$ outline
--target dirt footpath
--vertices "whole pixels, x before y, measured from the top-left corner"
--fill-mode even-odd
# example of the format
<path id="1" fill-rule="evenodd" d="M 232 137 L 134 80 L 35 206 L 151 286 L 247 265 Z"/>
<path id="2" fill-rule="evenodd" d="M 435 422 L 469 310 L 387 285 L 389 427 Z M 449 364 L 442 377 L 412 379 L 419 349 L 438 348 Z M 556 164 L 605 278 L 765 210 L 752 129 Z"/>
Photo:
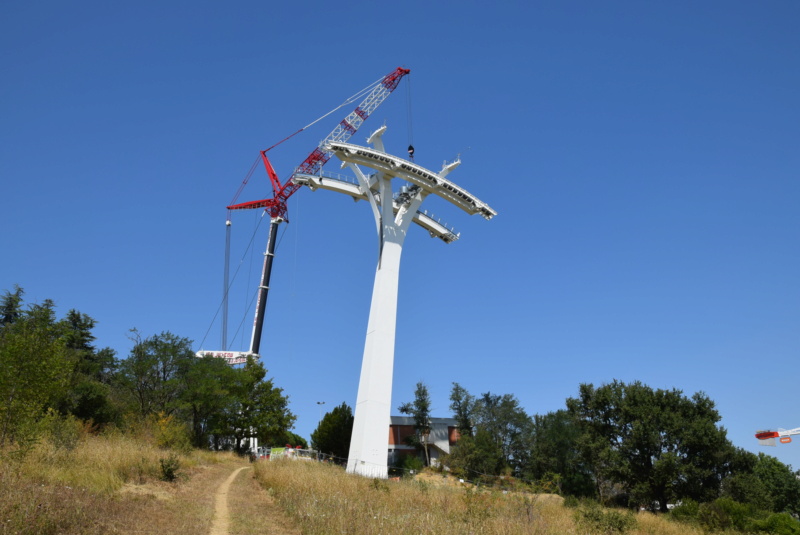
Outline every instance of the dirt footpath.
<path id="1" fill-rule="evenodd" d="M 229 535 L 301 535 L 301 531 L 284 513 L 270 496 L 257 482 L 252 469 L 239 473 L 233 480 L 228 494 L 229 528 Z"/>
<path id="2" fill-rule="evenodd" d="M 125 514 L 109 521 L 112 533 L 175 535 L 194 534 L 225 535 L 301 535 L 300 531 L 253 478 L 253 470 L 249 464 L 239 461 L 195 468 L 187 471 L 177 483 L 153 482 L 141 485 L 126 485 L 116 497 Z"/>

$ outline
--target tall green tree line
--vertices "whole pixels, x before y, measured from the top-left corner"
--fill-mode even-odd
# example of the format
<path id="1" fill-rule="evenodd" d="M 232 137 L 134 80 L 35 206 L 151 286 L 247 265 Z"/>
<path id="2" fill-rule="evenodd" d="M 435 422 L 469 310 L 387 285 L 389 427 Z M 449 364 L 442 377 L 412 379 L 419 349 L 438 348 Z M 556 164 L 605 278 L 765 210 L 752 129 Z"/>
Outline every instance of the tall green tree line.
<path id="1" fill-rule="evenodd" d="M 188 440 L 198 447 L 212 447 L 242 451 L 247 449 L 251 438 L 256 437 L 266 444 L 299 440 L 291 431 L 295 418 L 288 407 L 288 396 L 267 377 L 267 371 L 262 364 L 251 359 L 242 367 L 232 368 L 220 359 L 195 357 L 191 341 L 166 331 L 146 338 L 134 330 L 131 337 L 134 344 L 127 358 L 118 359 L 111 348 L 97 348 L 92 331 L 97 323 L 93 318 L 76 310 L 69 310 L 64 318 L 58 319 L 52 301 L 24 306 L 22 288 L 16 287 L 0 296 L 0 446 L 26 440 L 47 411 L 70 415 L 100 427 L 111 425 L 124 427 L 132 422 L 154 418 L 168 418 L 184 428 Z"/>
<path id="2" fill-rule="evenodd" d="M 566 399 L 565 408 L 542 415 L 527 416 L 513 395 L 486 394 L 474 396 L 456 382 L 452 385 L 450 406 L 461 436 L 444 463 L 455 473 L 473 479 L 494 475 L 512 474 L 566 495 L 595 498 L 604 503 L 666 511 L 668 504 L 681 502 L 709 503 L 720 498 L 732 499 L 768 512 L 800 514 L 800 473 L 764 454 L 756 455 L 734 447 L 729 440 L 713 401 L 701 392 L 688 397 L 679 390 L 654 389 L 639 382 L 626 383 L 614 381 L 599 387 L 589 384 L 579 385 L 578 396 Z"/>

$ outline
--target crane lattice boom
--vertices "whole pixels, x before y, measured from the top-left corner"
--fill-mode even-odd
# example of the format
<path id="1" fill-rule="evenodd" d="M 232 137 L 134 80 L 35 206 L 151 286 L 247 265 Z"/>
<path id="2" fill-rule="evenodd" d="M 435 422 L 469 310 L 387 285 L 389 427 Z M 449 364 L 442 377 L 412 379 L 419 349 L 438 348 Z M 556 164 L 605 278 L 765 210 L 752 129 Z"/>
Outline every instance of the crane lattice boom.
<path id="1" fill-rule="evenodd" d="M 411 70 L 398 67 L 379 82 L 364 99 L 305 159 L 286 182 L 282 184 L 266 155 L 266 151 L 262 151 L 261 155 L 275 194 L 272 198 L 231 205 L 226 208 L 232 210 L 263 208 L 269 211 L 271 217 L 278 217 L 287 221 L 287 201 L 301 186 L 292 180 L 295 174 L 317 174 L 321 168 L 331 157 L 331 153 L 324 148 L 330 143 L 338 141 L 343 142 L 349 139 L 360 127 L 363 123 L 391 93 L 396 88 L 403 77 L 408 74 Z"/>

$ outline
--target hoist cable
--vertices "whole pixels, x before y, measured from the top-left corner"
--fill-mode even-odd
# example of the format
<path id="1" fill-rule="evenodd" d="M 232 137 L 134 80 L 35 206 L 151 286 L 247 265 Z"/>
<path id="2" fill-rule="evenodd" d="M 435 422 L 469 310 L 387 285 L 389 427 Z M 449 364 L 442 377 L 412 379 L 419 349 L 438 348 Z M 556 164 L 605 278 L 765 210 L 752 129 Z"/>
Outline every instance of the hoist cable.
<path id="1" fill-rule="evenodd" d="M 230 291 L 246 257 L 251 249 L 261 223 L 263 220 L 263 215 L 267 212 L 262 212 L 262 216 L 258 220 L 245 250 L 240 259 L 232 278 L 228 283 L 227 292 L 230 296 Z M 200 344 L 201 349 L 222 309 L 223 302 L 221 301 L 202 340 Z M 235 339 L 236 335 L 235 333 L 232 339 Z M 252 255 L 251 257 L 251 265 L 252 263 Z"/>
<path id="2" fill-rule="evenodd" d="M 406 85 L 407 119 L 408 141 L 410 147 L 414 146 L 413 145 L 413 115 L 412 110 L 411 87 L 411 76 L 406 76 Z"/>

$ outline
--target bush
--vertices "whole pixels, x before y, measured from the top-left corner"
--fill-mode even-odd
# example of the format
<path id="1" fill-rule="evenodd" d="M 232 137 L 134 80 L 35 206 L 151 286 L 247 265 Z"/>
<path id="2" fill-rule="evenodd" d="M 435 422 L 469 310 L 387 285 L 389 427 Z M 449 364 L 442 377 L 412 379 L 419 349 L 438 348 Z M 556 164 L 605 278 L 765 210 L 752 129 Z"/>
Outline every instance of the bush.
<path id="1" fill-rule="evenodd" d="M 172 449 L 184 452 L 191 450 L 191 443 L 190 434 L 186 425 L 178 421 L 171 415 L 166 416 L 161 412 L 155 419 L 156 431 L 155 435 L 156 443 L 159 447 L 166 449 Z"/>
<path id="2" fill-rule="evenodd" d="M 40 423 L 43 434 L 56 449 L 63 449 L 69 451 L 74 450 L 78 443 L 83 433 L 84 425 L 72 415 L 62 416 L 58 415 L 54 410 L 48 408 L 48 411 Z"/>
<path id="3" fill-rule="evenodd" d="M 698 522 L 699 508 L 699 504 L 694 500 L 686 498 L 686 499 L 681 500 L 681 504 L 675 507 L 670 511 L 669 516 L 672 519 L 684 523 L 694 524 Z"/>
<path id="4" fill-rule="evenodd" d="M 576 510 L 575 517 L 576 523 L 591 532 L 597 532 L 607 534 L 624 533 L 636 527 L 637 523 L 636 517 L 629 512 L 624 512 L 612 509 L 606 510 L 596 504 L 590 503 Z"/>
<path id="5" fill-rule="evenodd" d="M 403 471 L 405 476 L 413 477 L 413 475 L 420 472 L 424 467 L 423 461 L 414 455 L 408 455 L 403 459 L 402 466 Z"/>
<path id="6" fill-rule="evenodd" d="M 719 498 L 712 502 L 701 504 L 698 511 L 698 519 L 701 525 L 706 529 L 710 531 L 722 531 L 730 529 L 734 529 L 742 531 L 746 530 L 747 525 L 756 512 L 753 508 L 747 505 L 739 503 L 729 498 Z"/>
<path id="7" fill-rule="evenodd" d="M 173 454 L 166 458 L 159 459 L 161 470 L 161 478 L 163 481 L 172 482 L 178 478 L 178 471 L 180 467 L 180 462 L 177 456 Z"/>
<path id="8" fill-rule="evenodd" d="M 760 520 L 753 520 L 750 524 L 749 529 L 750 531 L 770 533 L 776 535 L 800 535 L 800 522 L 787 513 L 770 514 L 766 519 Z"/>

